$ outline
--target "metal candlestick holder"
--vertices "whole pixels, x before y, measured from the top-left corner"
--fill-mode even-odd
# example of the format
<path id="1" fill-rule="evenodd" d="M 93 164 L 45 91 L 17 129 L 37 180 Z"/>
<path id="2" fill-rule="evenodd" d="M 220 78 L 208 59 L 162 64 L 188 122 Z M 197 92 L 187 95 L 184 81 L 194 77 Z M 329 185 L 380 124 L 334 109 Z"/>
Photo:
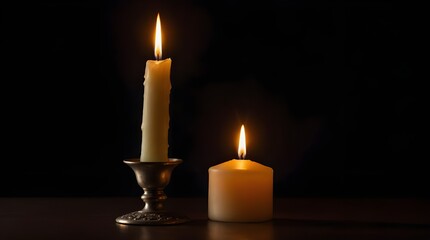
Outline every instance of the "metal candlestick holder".
<path id="1" fill-rule="evenodd" d="M 172 172 L 175 167 L 182 163 L 182 159 L 169 158 L 167 162 L 141 162 L 140 159 L 127 159 L 122 162 L 126 163 L 130 167 L 131 167 L 135 174 L 137 182 L 144 192 L 141 198 L 144 202 L 144 208 L 141 210 L 129 213 L 116 218 L 116 223 L 136 225 L 170 225 L 183 223 L 189 221 L 188 217 L 179 216 L 171 212 L 166 211 L 163 204 L 167 197 L 163 189 L 169 184 Z"/>

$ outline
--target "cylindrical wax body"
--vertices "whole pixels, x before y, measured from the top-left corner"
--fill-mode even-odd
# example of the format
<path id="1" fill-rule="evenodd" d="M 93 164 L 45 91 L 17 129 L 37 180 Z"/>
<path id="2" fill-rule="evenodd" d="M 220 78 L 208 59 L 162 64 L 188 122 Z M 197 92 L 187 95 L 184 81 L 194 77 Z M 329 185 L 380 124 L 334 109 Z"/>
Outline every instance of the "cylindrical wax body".
<path id="1" fill-rule="evenodd" d="M 168 161 L 168 141 L 169 119 L 170 121 L 169 112 L 170 95 L 171 85 L 170 79 L 171 59 L 169 58 L 167 59 L 158 61 L 152 60 L 148 60 L 146 64 L 144 86 L 143 113 L 141 129 L 142 129 L 142 137 L 140 161 L 145 162 L 155 162 Z"/>
<path id="2" fill-rule="evenodd" d="M 266 221 L 272 219 L 273 213 L 273 169 L 271 168 L 250 160 L 240 160 L 235 159 L 213 166 L 209 168 L 208 211 L 208 216 L 210 220 L 229 222 L 257 222 Z"/>

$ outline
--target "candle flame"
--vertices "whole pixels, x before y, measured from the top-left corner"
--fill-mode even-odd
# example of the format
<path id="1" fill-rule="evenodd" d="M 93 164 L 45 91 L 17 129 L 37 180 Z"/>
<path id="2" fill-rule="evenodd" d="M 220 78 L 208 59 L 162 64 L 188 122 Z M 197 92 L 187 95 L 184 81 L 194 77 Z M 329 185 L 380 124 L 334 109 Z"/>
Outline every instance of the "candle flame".
<path id="1" fill-rule="evenodd" d="M 161 25 L 160 16 L 158 12 L 157 16 L 156 27 L 155 41 L 155 45 L 154 52 L 156 60 L 160 60 L 162 57 L 162 40 L 161 29 Z"/>
<path id="2" fill-rule="evenodd" d="M 246 146 L 245 129 L 243 124 L 242 124 L 240 132 L 239 145 L 238 149 L 238 153 L 239 159 L 245 159 L 246 153 Z"/>

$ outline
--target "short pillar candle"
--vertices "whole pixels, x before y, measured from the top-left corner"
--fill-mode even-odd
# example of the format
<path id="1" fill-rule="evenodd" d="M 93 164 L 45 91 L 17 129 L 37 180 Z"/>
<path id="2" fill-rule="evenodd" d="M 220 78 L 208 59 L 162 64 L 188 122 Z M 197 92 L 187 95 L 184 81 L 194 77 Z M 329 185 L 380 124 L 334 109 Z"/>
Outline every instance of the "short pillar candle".
<path id="1" fill-rule="evenodd" d="M 239 159 L 235 159 L 213 166 L 209 168 L 208 205 L 208 216 L 210 220 L 228 222 L 261 222 L 271 220 L 273 215 L 273 169 L 253 161 L 244 159 L 246 150 L 244 128 L 242 124 L 239 145 Z"/>

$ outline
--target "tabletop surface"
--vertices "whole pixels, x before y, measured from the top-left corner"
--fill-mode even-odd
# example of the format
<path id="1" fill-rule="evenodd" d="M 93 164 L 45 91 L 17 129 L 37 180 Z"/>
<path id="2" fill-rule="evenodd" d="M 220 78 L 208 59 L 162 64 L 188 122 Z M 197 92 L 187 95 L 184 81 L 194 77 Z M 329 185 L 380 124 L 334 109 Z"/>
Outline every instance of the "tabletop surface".
<path id="1" fill-rule="evenodd" d="M 112 197 L 106 198 L 77 198 L 0 198 L 0 239 L 6 240 L 19 239 L 101 239 L 105 240 L 114 239 L 167 239 L 171 240 L 180 239 L 240 240 L 245 239 L 269 240 L 274 239 L 400 239 L 430 239 L 430 200 L 421 198 L 398 198 L 394 199 L 384 198 L 280 198 L 274 199 L 274 215 L 272 220 L 259 223 L 229 223 L 212 221 L 207 218 L 207 198 L 168 198 L 165 203 L 166 209 L 188 217 L 190 221 L 181 224 L 164 226 L 148 226 L 119 224 L 114 220 L 120 216 L 143 208 L 143 203 L 139 197 L 133 198 Z"/>

